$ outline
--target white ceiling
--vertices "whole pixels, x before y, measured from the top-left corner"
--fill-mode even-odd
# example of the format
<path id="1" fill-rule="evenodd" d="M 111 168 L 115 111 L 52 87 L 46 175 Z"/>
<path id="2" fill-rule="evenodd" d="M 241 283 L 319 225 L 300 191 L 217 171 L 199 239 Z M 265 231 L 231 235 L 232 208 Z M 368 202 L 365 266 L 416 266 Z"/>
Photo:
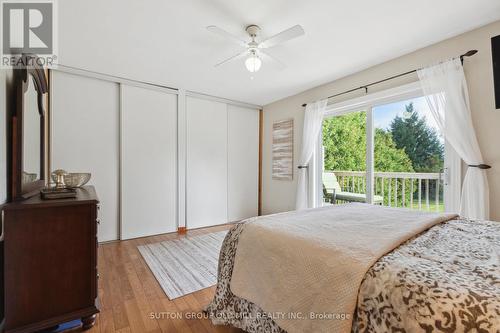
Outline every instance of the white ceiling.
<path id="1" fill-rule="evenodd" d="M 151 82 L 259 105 L 263 105 L 331 81 L 500 19 L 500 1 L 496 0 L 353 0 L 305 1 L 301 0 L 222 0 L 63 0 L 58 2 L 59 45 L 60 63 L 81 68 L 134 79 Z M 215 69 L 215 63 L 238 52 L 240 47 L 206 31 L 205 26 L 216 25 L 241 37 L 245 37 L 244 26 L 255 23 L 261 27 L 263 36 L 270 36 L 296 24 L 303 25 L 305 35 L 268 51 L 287 65 L 286 69 L 279 71 L 266 61 L 252 80 L 243 63 L 243 59 Z"/>

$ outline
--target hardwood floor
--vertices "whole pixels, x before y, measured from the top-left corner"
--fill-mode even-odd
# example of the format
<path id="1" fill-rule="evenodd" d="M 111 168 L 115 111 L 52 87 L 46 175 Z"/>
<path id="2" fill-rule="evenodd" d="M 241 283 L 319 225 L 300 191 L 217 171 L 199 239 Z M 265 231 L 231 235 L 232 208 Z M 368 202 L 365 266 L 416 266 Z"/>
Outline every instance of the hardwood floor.
<path id="1" fill-rule="evenodd" d="M 242 330 L 226 326 L 215 326 L 207 318 L 188 319 L 186 315 L 203 316 L 201 311 L 211 300 L 215 290 L 215 286 L 170 301 L 163 291 L 137 249 L 138 245 L 158 242 L 183 237 L 174 233 L 100 245 L 98 254 L 99 280 L 99 295 L 101 306 L 101 312 L 97 318 L 96 325 L 87 332 L 91 333 L 124 332 L 166 332 L 170 333 L 181 332 L 193 333 L 214 332 L 224 332 L 228 333 L 243 332 Z M 188 231 L 186 235 L 190 236 L 229 229 L 230 225 Z M 176 317 L 178 313 L 182 318 Z"/>

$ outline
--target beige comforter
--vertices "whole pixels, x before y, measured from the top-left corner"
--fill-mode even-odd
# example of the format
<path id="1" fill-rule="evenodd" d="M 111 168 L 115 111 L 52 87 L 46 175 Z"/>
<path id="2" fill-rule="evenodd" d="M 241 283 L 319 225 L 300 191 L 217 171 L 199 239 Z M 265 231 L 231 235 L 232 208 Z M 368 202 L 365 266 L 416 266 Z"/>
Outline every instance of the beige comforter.
<path id="1" fill-rule="evenodd" d="M 262 217 L 248 224 L 240 236 L 236 253 L 230 289 L 235 295 L 254 303 L 267 312 L 278 325 L 289 333 L 298 332 L 350 332 L 360 284 L 367 270 L 381 257 L 412 237 L 437 224 L 453 218 L 457 215 L 426 213 L 360 204 L 350 204 L 279 214 Z"/>

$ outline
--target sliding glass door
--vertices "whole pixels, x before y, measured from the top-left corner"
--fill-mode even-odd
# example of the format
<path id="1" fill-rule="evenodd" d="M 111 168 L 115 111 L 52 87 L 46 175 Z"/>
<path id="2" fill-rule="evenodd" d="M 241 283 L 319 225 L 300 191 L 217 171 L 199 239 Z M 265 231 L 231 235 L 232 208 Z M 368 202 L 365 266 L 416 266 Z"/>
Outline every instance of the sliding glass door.
<path id="1" fill-rule="evenodd" d="M 330 108 L 325 116 L 317 156 L 318 171 L 317 187 L 318 205 L 327 205 L 348 202 L 363 202 L 395 207 L 438 212 L 445 211 L 457 211 L 460 189 L 460 160 L 446 142 L 431 114 L 424 97 L 420 94 L 417 88 L 410 90 L 406 87 L 401 94 L 392 90 L 341 103 Z"/>

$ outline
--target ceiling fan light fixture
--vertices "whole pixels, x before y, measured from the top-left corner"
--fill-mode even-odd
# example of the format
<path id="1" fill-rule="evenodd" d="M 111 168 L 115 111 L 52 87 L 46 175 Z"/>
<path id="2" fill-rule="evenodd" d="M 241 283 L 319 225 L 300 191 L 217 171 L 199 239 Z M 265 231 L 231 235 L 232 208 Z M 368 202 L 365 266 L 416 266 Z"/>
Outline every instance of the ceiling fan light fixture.
<path id="1" fill-rule="evenodd" d="M 265 50 L 281 44 L 298 37 L 304 35 L 304 30 L 300 25 L 296 25 L 266 39 L 262 40 L 259 37 L 261 30 L 259 26 L 253 24 L 246 27 L 246 32 L 250 38 L 250 40 L 238 37 L 216 26 L 206 26 L 207 30 L 243 47 L 244 49 L 238 53 L 216 64 L 215 67 L 218 67 L 231 61 L 238 60 L 247 57 L 245 60 L 245 66 L 249 72 L 254 73 L 260 70 L 262 63 L 261 54 L 266 60 L 266 67 L 268 62 L 271 64 L 276 64 L 282 68 L 286 67 L 280 61 L 265 52 Z"/>
<path id="2" fill-rule="evenodd" d="M 246 59 L 245 64 L 246 67 L 248 71 L 253 73 L 259 71 L 259 68 L 260 70 L 262 64 L 262 60 L 255 54 L 250 54 L 248 58 Z"/>

